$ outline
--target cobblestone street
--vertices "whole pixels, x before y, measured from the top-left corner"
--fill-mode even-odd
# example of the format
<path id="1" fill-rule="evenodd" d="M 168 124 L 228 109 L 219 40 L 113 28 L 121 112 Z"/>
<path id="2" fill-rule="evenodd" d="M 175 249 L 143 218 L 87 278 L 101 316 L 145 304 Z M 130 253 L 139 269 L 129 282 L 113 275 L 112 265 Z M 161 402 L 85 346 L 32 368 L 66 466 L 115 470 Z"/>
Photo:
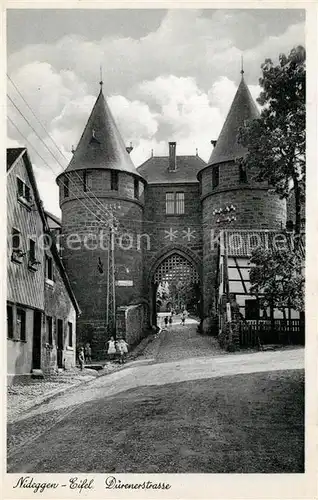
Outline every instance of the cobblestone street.
<path id="1" fill-rule="evenodd" d="M 270 472 L 275 471 L 300 472 L 303 441 L 302 406 L 303 349 L 231 355 L 220 351 L 215 339 L 197 333 L 197 322 L 188 318 L 185 326 L 175 323 L 159 333 L 135 361 L 130 361 L 121 369 L 73 388 L 17 417 L 8 427 L 8 472 L 15 472 L 152 472 Z M 281 443 L 280 462 L 273 465 L 268 457 L 276 448 L 276 441 Z M 253 435 L 253 450 L 245 447 Z M 272 429 L 271 436 L 267 436 L 267 428 Z M 295 451 L 290 455 L 290 444 Z M 231 455 L 234 447 L 237 453 Z M 233 438 L 233 425 L 236 430 Z"/>

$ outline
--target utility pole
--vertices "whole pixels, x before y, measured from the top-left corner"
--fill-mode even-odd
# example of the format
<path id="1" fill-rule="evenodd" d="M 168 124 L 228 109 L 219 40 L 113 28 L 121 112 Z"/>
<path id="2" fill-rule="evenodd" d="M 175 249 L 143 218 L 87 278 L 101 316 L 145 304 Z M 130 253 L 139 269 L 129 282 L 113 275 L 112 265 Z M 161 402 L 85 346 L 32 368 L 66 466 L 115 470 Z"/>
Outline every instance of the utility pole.
<path id="1" fill-rule="evenodd" d="M 115 229 L 114 222 L 113 213 L 111 213 L 111 217 L 110 226 L 108 230 L 108 247 L 107 264 L 106 287 L 107 285 L 106 294 L 106 326 L 107 332 L 109 336 L 115 336 L 116 324 L 116 303 L 115 280 L 115 235 L 114 237 Z"/>

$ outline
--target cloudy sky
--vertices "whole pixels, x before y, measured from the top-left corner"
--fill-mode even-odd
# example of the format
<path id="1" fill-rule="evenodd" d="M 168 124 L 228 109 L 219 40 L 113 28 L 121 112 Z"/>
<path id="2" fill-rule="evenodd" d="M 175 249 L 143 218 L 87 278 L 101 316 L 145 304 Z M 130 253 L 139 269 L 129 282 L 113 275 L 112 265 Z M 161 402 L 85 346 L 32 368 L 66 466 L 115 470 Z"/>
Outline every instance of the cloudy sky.
<path id="1" fill-rule="evenodd" d="M 7 25 L 8 73 L 12 81 L 8 80 L 8 95 L 28 120 L 28 125 L 9 99 L 8 104 L 8 147 L 27 146 L 34 166 L 41 196 L 47 209 L 60 216 L 55 178 L 69 162 L 72 146 L 77 144 L 99 90 L 99 66 L 103 66 L 104 93 L 126 143 L 132 142 L 135 147 L 131 155 L 136 167 L 148 158 L 152 148 L 155 155 L 166 155 L 168 140 L 177 140 L 177 154 L 194 154 L 197 147 L 203 160 L 207 160 L 211 152 L 210 140 L 217 138 L 240 80 L 241 54 L 244 58 L 245 78 L 254 97 L 259 95 L 260 64 L 268 57 L 276 60 L 280 52 L 288 52 L 296 45 L 305 43 L 305 14 L 303 10 L 156 10 L 62 10 L 7 10 Z M 60 149 L 52 142 L 16 90 L 15 85 Z M 53 155 L 45 147 L 38 138 L 37 133 L 46 142 Z M 21 136 L 12 123 L 16 125 L 25 138 Z"/>

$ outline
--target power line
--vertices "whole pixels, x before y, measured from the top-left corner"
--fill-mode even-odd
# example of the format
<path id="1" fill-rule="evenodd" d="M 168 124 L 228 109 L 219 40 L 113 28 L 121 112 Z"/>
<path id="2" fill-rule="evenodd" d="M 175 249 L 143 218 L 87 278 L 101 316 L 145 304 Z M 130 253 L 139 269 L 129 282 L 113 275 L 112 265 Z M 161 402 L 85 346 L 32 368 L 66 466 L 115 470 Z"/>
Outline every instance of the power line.
<path id="1" fill-rule="evenodd" d="M 20 130 L 17 126 L 9 116 L 6 117 L 23 138 L 35 152 L 44 163 L 49 167 L 51 171 L 55 174 L 55 173 L 51 167 L 47 162 L 37 150 L 30 142 Z M 105 221 L 99 218 L 98 215 L 91 211 L 89 207 L 79 198 L 73 193 L 76 199 L 88 210 L 97 218 L 98 222 L 106 222 L 108 225 L 107 221 Z M 66 186 L 65 183 L 61 182 L 62 186 Z"/>
<path id="2" fill-rule="evenodd" d="M 14 102 L 11 97 L 7 93 L 7 96 L 13 105 L 19 113 L 39 139 L 44 145 L 45 147 L 61 167 L 64 172 L 64 166 L 63 166 L 58 159 L 37 132 L 15 103 Z M 37 117 L 31 107 L 27 102 L 17 87 L 9 76 L 7 75 L 9 79 L 14 86 L 18 93 L 31 111 L 33 115 L 40 124 L 43 129 L 47 135 L 51 140 L 58 150 L 61 155 L 67 160 L 67 159 L 58 146 L 54 140 L 50 135 L 43 124 Z M 91 193 L 98 202 L 99 206 L 95 203 L 95 206 L 101 207 L 105 213 L 109 217 L 113 217 L 113 212 L 109 213 L 106 208 L 100 201 L 93 192 L 89 189 Z M 73 172 L 82 183 L 82 179 L 76 171 Z M 116 220 L 117 225 L 119 220 Z"/>

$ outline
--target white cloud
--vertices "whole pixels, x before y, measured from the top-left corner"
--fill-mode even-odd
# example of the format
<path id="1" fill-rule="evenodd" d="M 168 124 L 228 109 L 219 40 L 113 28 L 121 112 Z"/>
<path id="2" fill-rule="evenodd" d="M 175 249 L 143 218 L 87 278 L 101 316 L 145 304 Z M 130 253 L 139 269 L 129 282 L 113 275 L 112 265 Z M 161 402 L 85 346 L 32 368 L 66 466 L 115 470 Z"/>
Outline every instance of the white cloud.
<path id="1" fill-rule="evenodd" d="M 108 103 L 126 143 L 132 141 L 135 147 L 131 155 L 136 165 L 144 161 L 154 148 L 154 154 L 167 154 L 168 140 L 176 140 L 178 154 L 195 154 L 195 147 L 204 159 L 209 159 L 211 148 L 210 140 L 217 138 L 235 93 L 239 79 L 241 48 L 237 42 L 243 25 L 250 25 L 253 19 L 248 12 L 215 11 L 210 17 L 202 17 L 196 10 L 176 9 L 168 12 L 157 30 L 139 39 L 113 37 L 105 37 L 97 41 L 73 35 L 66 36 L 55 43 L 30 45 L 10 57 L 8 61 L 8 71 L 30 105 L 61 149 L 61 155 L 49 139 L 44 139 L 64 166 L 70 158 L 71 146 L 77 144 L 96 98 L 98 87 L 100 61 L 104 63 L 104 93 L 109 96 Z M 293 46 L 304 42 L 304 25 L 300 23 L 292 26 L 279 35 L 267 36 L 263 25 L 259 43 L 244 51 L 244 66 L 246 79 L 254 99 L 259 95 L 260 89 L 257 83 L 260 72 L 260 66 L 266 57 L 275 58 L 281 52 L 288 52 Z M 57 190 L 52 172 L 30 148 L 31 156 L 35 164 L 41 195 L 49 209 L 57 213 Z M 58 175 L 61 169 L 11 104 L 8 109 L 8 114 Z M 9 93 L 42 138 L 46 135 L 9 83 Z M 28 146 L 13 127 L 9 125 L 9 142 Z M 257 38 L 257 28 L 253 25 L 249 40 Z"/>

